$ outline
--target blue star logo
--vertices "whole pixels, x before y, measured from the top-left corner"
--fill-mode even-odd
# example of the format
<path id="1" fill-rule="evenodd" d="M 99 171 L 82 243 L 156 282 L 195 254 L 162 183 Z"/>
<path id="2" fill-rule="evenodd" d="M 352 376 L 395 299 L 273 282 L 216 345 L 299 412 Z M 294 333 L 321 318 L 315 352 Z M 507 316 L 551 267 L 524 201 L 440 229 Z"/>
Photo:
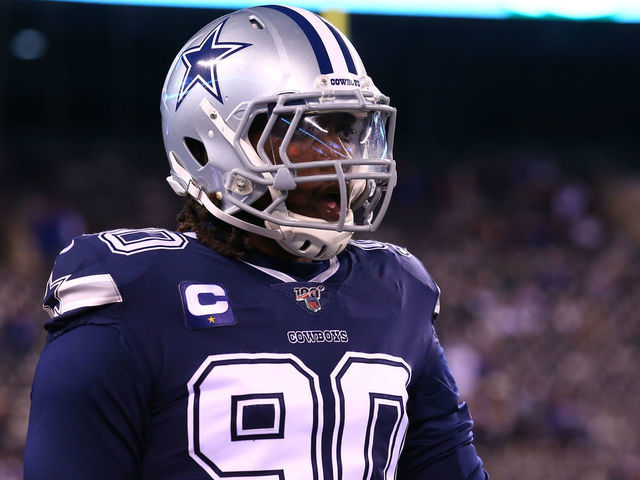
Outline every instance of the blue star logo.
<path id="1" fill-rule="evenodd" d="M 48 280 L 44 297 L 45 303 L 43 307 L 50 317 L 54 317 L 61 314 L 61 299 L 59 295 L 59 289 L 64 283 L 68 281 L 71 275 L 66 275 L 55 280 L 53 280 L 53 271 Z"/>
<path id="2" fill-rule="evenodd" d="M 195 85 L 200 84 L 220 102 L 224 104 L 218 82 L 217 69 L 218 63 L 241 50 L 252 45 L 248 43 L 232 42 L 221 42 L 219 38 L 226 19 L 213 29 L 199 45 L 185 51 L 181 57 L 182 61 L 187 69 L 181 85 L 176 106 L 176 111 L 184 99 Z"/>

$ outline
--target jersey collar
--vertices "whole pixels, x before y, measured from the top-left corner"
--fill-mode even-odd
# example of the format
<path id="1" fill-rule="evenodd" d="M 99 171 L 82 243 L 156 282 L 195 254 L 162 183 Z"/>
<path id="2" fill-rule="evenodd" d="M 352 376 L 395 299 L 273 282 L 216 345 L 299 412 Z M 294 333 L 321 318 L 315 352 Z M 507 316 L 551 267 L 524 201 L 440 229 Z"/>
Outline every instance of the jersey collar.
<path id="1" fill-rule="evenodd" d="M 283 282 L 288 283 L 300 282 L 302 278 L 297 278 L 287 273 L 271 268 L 254 264 L 243 260 L 244 263 Z M 302 281 L 322 283 L 331 277 L 338 271 L 340 264 L 337 257 L 332 257 L 328 262 L 327 268 L 319 273 L 310 278 Z M 322 264 L 327 264 L 325 260 Z"/>
<path id="2" fill-rule="evenodd" d="M 340 269 L 340 263 L 337 256 L 325 261 L 317 262 L 287 262 L 279 261 L 265 254 L 255 250 L 251 250 L 248 254 L 248 260 L 240 260 L 245 264 L 286 283 L 305 282 L 313 282 L 320 283 L 324 282 L 333 276 Z M 184 235 L 192 238 L 197 239 L 195 232 L 185 232 Z M 287 270 L 286 274 L 283 270 Z"/>

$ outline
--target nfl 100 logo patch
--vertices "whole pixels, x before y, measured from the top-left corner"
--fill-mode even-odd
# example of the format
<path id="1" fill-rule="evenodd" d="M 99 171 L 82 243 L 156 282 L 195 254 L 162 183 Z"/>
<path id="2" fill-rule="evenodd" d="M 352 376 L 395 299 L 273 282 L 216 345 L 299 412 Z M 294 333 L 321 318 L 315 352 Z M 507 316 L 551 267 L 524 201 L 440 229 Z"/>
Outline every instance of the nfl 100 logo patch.
<path id="1" fill-rule="evenodd" d="M 272 284 L 271 288 L 295 304 L 302 310 L 308 314 L 314 316 L 319 316 L 327 311 L 327 307 L 331 302 L 336 291 L 335 285 L 303 282 L 296 283 L 280 282 L 282 283 Z"/>
<path id="2" fill-rule="evenodd" d="M 294 287 L 294 290 L 296 301 L 300 302 L 304 302 L 305 306 L 310 310 L 314 312 L 317 312 L 321 310 L 322 306 L 320 302 L 321 297 L 321 293 L 325 290 L 325 287 L 321 285 L 317 286 L 308 286 Z"/>

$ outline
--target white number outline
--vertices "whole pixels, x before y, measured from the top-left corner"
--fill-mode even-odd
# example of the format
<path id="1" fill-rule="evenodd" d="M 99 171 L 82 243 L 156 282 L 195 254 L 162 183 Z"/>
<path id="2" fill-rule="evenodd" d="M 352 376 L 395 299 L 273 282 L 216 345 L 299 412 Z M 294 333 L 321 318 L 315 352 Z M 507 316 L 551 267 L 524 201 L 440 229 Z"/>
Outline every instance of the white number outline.
<path id="1" fill-rule="evenodd" d="M 310 392 L 314 400 L 311 462 L 314 480 L 323 479 L 322 451 L 323 419 L 323 399 L 319 386 L 319 377 L 296 356 L 292 354 L 257 354 L 239 353 L 235 354 L 209 355 L 193 375 L 187 385 L 189 394 L 187 413 L 187 423 L 189 454 L 213 479 L 220 480 L 224 478 L 245 479 L 268 476 L 284 480 L 284 470 L 230 471 L 223 471 L 199 449 L 199 406 L 200 386 L 207 378 L 215 366 L 228 365 L 281 363 L 290 364 L 309 380 Z M 356 352 L 346 352 L 336 366 L 330 375 L 331 386 L 335 403 L 335 415 L 331 451 L 334 480 L 342 480 L 342 464 L 341 453 L 345 406 L 346 401 L 342 388 L 342 378 L 354 363 L 374 364 L 378 366 L 384 365 L 402 369 L 406 374 L 402 395 L 368 391 L 369 401 L 369 417 L 365 434 L 363 455 L 364 465 L 364 480 L 370 479 L 373 472 L 373 459 L 372 453 L 376 414 L 380 405 L 395 406 L 398 412 L 397 420 L 393 426 L 384 470 L 386 479 L 391 465 L 395 467 L 391 478 L 395 478 L 397 464 L 405 439 L 408 422 L 406 411 L 408 396 L 406 389 L 411 379 L 411 368 L 402 358 L 384 354 L 371 354 Z M 405 428 L 401 439 L 397 438 L 403 423 Z"/>
<path id="2" fill-rule="evenodd" d="M 333 371 L 330 376 L 335 405 L 335 415 L 332 445 L 332 456 L 333 476 L 334 480 L 342 480 L 342 461 L 341 456 L 342 438 L 344 426 L 345 397 L 342 391 L 341 380 L 353 363 L 370 363 L 378 365 L 387 365 L 404 369 L 407 375 L 405 382 L 405 394 L 401 397 L 394 395 L 383 394 L 379 392 L 369 392 L 370 400 L 373 404 L 376 398 L 385 399 L 399 403 L 400 409 L 400 414 L 394 427 L 390 446 L 390 450 L 385 467 L 386 473 L 392 463 L 396 465 L 403 446 L 406 433 L 406 428 L 397 450 L 395 446 L 401 422 L 407 423 L 406 412 L 406 403 L 408 399 L 406 388 L 409 384 L 411 379 L 411 368 L 402 358 L 384 354 L 369 354 L 358 352 L 346 352 Z M 365 474 L 364 479 L 370 478 L 372 461 L 371 449 L 373 445 L 369 438 L 374 434 L 372 424 L 374 412 L 370 410 L 365 441 L 365 447 L 367 451 L 363 452 L 365 464 Z M 392 454 L 397 451 L 397 458 Z"/>
<path id="3" fill-rule="evenodd" d="M 188 242 L 187 238 L 182 234 L 159 228 L 148 228 L 144 229 L 120 229 L 103 232 L 98 235 L 98 239 L 107 245 L 110 251 L 115 254 L 127 256 L 154 250 L 180 250 L 185 248 Z M 126 234 L 147 234 L 147 237 L 134 240 L 127 240 Z"/>
<path id="4" fill-rule="evenodd" d="M 399 444 L 398 456 L 393 456 L 396 449 L 396 444 L 400 427 L 403 421 L 406 421 L 406 416 L 403 397 L 395 395 L 387 395 L 370 393 L 370 415 L 367 430 L 365 444 L 365 471 L 364 478 L 371 479 L 373 474 L 373 467 L 374 461 L 373 456 L 374 438 L 375 432 L 374 421 L 381 405 L 396 407 L 397 418 L 393 426 L 392 431 L 391 439 L 384 468 L 385 478 L 387 478 L 389 469 L 392 464 L 397 467 L 397 463 L 404 441 L 404 437 Z M 395 472 L 393 477 L 395 479 Z"/>
<path id="5" fill-rule="evenodd" d="M 189 454 L 198 464 L 202 468 L 214 479 L 233 478 L 235 479 L 261 477 L 272 475 L 279 479 L 284 480 L 283 470 L 270 471 L 223 472 L 199 450 L 198 425 L 199 416 L 198 407 L 200 391 L 199 386 L 207 377 L 216 365 L 232 365 L 252 363 L 260 364 L 269 363 L 286 363 L 290 364 L 309 380 L 311 396 L 314 398 L 313 431 L 311 435 L 312 451 L 311 459 L 314 480 L 319 480 L 323 478 L 322 452 L 323 414 L 323 400 L 319 385 L 319 379 L 316 373 L 309 369 L 299 358 L 292 354 L 256 354 L 241 353 L 237 354 L 209 355 L 194 374 L 188 383 L 189 397 L 187 411 L 187 425 Z"/>
<path id="6" fill-rule="evenodd" d="M 349 244 L 362 250 L 384 250 L 388 249 L 389 244 L 382 242 L 374 240 L 363 239 L 361 240 L 350 240 Z"/>

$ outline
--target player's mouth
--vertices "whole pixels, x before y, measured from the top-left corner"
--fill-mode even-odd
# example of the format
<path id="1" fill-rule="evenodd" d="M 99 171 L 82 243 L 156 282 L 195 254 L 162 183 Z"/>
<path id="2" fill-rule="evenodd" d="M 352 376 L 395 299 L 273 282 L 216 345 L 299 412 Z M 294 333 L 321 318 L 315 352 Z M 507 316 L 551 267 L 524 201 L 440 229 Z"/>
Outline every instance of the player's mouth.
<path id="1" fill-rule="evenodd" d="M 340 215 L 341 200 L 338 182 L 313 182 L 300 184 L 296 189 L 289 192 L 286 202 L 288 208 L 293 212 L 310 217 L 319 218 L 329 222 L 338 222 Z"/>
<path id="2" fill-rule="evenodd" d="M 340 211 L 341 201 L 339 189 L 337 182 L 332 182 L 317 190 L 314 195 L 316 204 L 316 209 L 318 213 L 318 217 L 330 222 L 338 222 L 340 215 Z"/>

